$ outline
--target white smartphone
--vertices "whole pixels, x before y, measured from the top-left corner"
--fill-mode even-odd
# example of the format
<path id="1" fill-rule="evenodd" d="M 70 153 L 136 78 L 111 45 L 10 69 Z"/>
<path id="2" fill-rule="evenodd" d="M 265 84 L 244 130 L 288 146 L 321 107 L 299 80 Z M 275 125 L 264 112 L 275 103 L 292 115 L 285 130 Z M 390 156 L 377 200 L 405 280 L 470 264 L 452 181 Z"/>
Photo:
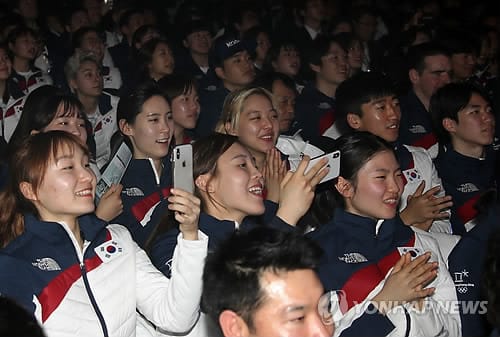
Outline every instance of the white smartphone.
<path id="1" fill-rule="evenodd" d="M 340 151 L 338 150 L 333 152 L 326 154 L 321 155 L 317 157 L 311 159 L 306 170 L 306 172 L 311 168 L 319 161 L 323 158 L 328 158 L 328 162 L 326 166 L 330 167 L 327 175 L 322 179 L 320 183 L 326 182 L 339 176 L 340 166 Z"/>
<path id="2" fill-rule="evenodd" d="M 174 188 L 181 189 L 190 193 L 194 193 L 193 170 L 193 163 L 192 144 L 182 144 L 174 147 L 171 158 L 172 165 L 173 183 Z"/>

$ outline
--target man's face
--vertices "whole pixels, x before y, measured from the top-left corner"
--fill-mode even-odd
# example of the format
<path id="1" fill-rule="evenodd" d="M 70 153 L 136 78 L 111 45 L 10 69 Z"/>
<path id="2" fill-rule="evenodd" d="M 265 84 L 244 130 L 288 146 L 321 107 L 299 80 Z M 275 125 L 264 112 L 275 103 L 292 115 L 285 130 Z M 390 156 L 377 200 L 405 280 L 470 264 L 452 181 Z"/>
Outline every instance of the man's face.
<path id="1" fill-rule="evenodd" d="M 127 25 L 123 27 L 123 33 L 131 38 L 137 29 L 144 25 L 144 15 L 140 13 L 135 13 L 130 17 Z"/>
<path id="2" fill-rule="evenodd" d="M 272 91 L 275 98 L 278 104 L 277 107 L 278 112 L 279 128 L 281 134 L 288 131 L 294 119 L 294 115 L 295 101 L 296 96 L 295 91 L 288 87 L 280 80 L 275 80 L 272 85 Z"/>
<path id="3" fill-rule="evenodd" d="M 186 36 L 186 38 L 184 41 L 184 46 L 189 49 L 191 53 L 204 55 L 208 54 L 212 44 L 212 38 L 210 32 L 202 30 L 200 31 L 194 32 Z"/>
<path id="4" fill-rule="evenodd" d="M 393 142 L 397 140 L 399 132 L 399 125 L 401 114 L 399 105 L 399 101 L 395 95 L 393 96 L 389 95 L 373 99 L 367 103 L 361 104 L 362 115 L 361 117 L 352 115 L 351 118 L 357 119 L 357 123 L 348 122 L 352 127 L 360 131 L 367 131 L 380 137 L 389 142 Z"/>
<path id="5" fill-rule="evenodd" d="M 461 153 L 467 153 L 482 152 L 483 147 L 492 143 L 494 138 L 495 130 L 495 118 L 492 110 L 488 102 L 480 95 L 473 93 L 467 105 L 457 113 L 458 122 L 450 120 L 448 128 L 454 148 Z"/>
<path id="6" fill-rule="evenodd" d="M 334 329 L 333 325 L 324 325 L 318 310 L 319 300 L 323 293 L 323 287 L 314 271 L 307 269 L 275 273 L 268 271 L 263 273 L 260 279 L 261 287 L 264 293 L 264 302 L 256 311 L 253 316 L 253 328 L 248 330 L 248 337 L 331 337 Z"/>
<path id="7" fill-rule="evenodd" d="M 450 82 L 450 78 L 451 66 L 449 56 L 444 55 L 425 56 L 425 68 L 421 74 L 416 73 L 416 79 L 412 81 L 414 90 L 415 92 L 420 93 L 428 100 L 437 90 Z"/>
<path id="8" fill-rule="evenodd" d="M 451 63 L 453 75 L 455 81 L 462 81 L 467 79 L 472 76 L 475 67 L 476 61 L 476 57 L 472 53 L 464 52 L 462 53 L 453 54 L 451 58 Z"/>
<path id="9" fill-rule="evenodd" d="M 216 67 L 216 73 L 223 81 L 225 87 L 231 91 L 241 88 L 249 84 L 254 80 L 255 76 L 255 72 L 252 60 L 248 52 L 244 50 L 235 54 L 227 59 L 223 63 L 223 67 Z"/>
<path id="10" fill-rule="evenodd" d="M 328 53 L 324 56 L 321 57 L 321 65 L 318 67 L 314 65 L 313 71 L 317 72 L 316 77 L 321 79 L 327 83 L 339 86 L 347 77 L 349 68 L 348 70 L 347 56 L 346 52 L 342 49 L 340 45 L 336 43 L 331 43 Z"/>
<path id="11" fill-rule="evenodd" d="M 306 2 L 306 5 L 304 11 L 304 18 L 312 20 L 319 21 L 323 20 L 325 13 L 325 9 L 324 5 L 323 0 L 311 0 Z"/>
<path id="12" fill-rule="evenodd" d="M 354 27 L 357 35 L 363 42 L 369 41 L 372 39 L 376 31 L 377 21 L 376 17 L 368 13 L 361 16 L 357 22 L 355 22 Z"/>

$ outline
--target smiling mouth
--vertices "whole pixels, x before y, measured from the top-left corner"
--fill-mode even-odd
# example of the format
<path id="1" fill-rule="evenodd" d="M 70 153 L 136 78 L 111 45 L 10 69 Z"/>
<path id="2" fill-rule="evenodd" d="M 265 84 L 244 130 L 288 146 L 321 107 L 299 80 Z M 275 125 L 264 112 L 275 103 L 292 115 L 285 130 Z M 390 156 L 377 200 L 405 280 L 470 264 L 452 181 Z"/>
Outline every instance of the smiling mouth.
<path id="1" fill-rule="evenodd" d="M 157 143 L 163 144 L 168 143 L 169 139 L 167 138 L 164 138 L 156 140 L 156 144 Z"/>
<path id="2" fill-rule="evenodd" d="M 79 191 L 75 193 L 77 196 L 82 197 L 93 197 L 93 194 L 92 189 L 86 189 Z"/>
<path id="3" fill-rule="evenodd" d="M 263 191 L 263 190 L 262 186 L 254 186 L 250 188 L 248 190 L 251 194 L 262 197 Z"/>

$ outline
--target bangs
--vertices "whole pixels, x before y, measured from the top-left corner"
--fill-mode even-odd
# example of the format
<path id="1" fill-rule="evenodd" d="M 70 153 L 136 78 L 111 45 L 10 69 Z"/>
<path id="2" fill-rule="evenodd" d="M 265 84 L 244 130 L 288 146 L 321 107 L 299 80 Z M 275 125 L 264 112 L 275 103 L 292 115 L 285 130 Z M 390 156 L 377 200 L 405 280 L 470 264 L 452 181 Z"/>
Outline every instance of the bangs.
<path id="1" fill-rule="evenodd" d="M 81 119 L 85 119 L 82 110 L 81 106 L 78 102 L 74 101 L 68 97 L 62 100 L 61 101 L 57 109 L 56 115 L 54 116 L 55 118 L 60 117 L 74 117 L 74 116 Z"/>

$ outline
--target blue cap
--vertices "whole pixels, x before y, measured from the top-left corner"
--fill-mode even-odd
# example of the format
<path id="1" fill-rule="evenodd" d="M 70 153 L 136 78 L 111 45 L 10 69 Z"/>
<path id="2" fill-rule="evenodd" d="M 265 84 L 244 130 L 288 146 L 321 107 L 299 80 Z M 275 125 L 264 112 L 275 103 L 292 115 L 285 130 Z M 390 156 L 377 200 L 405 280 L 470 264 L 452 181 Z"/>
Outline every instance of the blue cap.
<path id="1" fill-rule="evenodd" d="M 245 41 L 241 40 L 233 35 L 223 35 L 217 38 L 214 42 L 209 57 L 210 64 L 216 67 L 222 65 L 223 61 L 231 57 L 237 53 L 248 49 L 246 45 Z"/>

